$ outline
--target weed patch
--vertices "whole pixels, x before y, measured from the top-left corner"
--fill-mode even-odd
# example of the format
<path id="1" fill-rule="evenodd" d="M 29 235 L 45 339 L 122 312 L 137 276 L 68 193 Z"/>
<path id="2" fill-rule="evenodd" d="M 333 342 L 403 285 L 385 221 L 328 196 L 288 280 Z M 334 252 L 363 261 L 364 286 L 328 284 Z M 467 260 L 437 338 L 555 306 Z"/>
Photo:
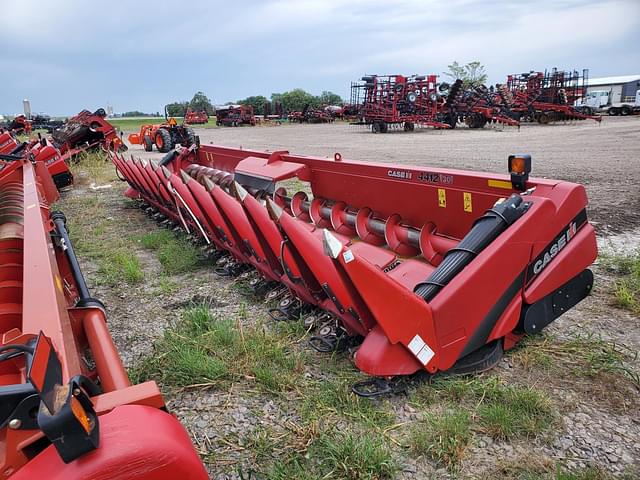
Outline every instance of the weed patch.
<path id="1" fill-rule="evenodd" d="M 162 266 L 165 273 L 170 274 L 175 274 L 187 272 L 193 270 L 199 265 L 201 258 L 198 250 L 194 245 L 184 238 L 179 237 L 171 232 L 164 230 L 147 233 L 141 236 L 139 240 L 143 247 L 155 251 L 157 257 Z"/>

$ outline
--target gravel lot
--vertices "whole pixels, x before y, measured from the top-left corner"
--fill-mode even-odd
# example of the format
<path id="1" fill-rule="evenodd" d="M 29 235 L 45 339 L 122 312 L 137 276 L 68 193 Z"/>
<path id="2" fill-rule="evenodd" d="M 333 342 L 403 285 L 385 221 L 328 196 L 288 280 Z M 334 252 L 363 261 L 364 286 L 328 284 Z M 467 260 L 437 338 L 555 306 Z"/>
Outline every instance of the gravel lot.
<path id="1" fill-rule="evenodd" d="M 532 154 L 534 175 L 585 183 L 590 200 L 589 216 L 597 225 L 602 247 L 618 250 L 640 247 L 640 118 L 605 118 L 601 125 L 588 121 L 545 126 L 525 125 L 519 130 L 512 128 L 443 131 L 423 130 L 408 134 L 402 132 L 374 135 L 364 129 L 343 124 L 206 129 L 196 129 L 202 142 L 264 150 L 287 150 L 304 155 L 330 156 L 339 151 L 344 158 L 504 172 L 509 153 L 524 152 Z M 640 478 L 640 449 L 639 388 L 605 376 L 588 378 L 527 369 L 516 355 L 507 355 L 492 374 L 502 380 L 544 390 L 553 401 L 559 416 L 553 429 L 540 437 L 512 441 L 496 440 L 479 432 L 466 452 L 460 470 L 454 475 L 425 458 L 404 453 L 399 478 L 522 478 L 519 465 L 536 465 L 545 473 L 556 464 L 572 470 L 593 466 L 606 475 Z M 217 278 L 208 267 L 172 279 L 179 285 L 172 293 L 157 294 L 159 263 L 148 251 L 137 248 L 145 273 L 145 281 L 131 289 L 100 285 L 100 272 L 92 259 L 80 257 L 96 296 L 105 302 L 113 336 L 128 366 L 153 352 L 153 342 L 160 338 L 164 329 L 180 316 L 180 308 L 193 299 L 213 298 L 220 313 L 248 324 L 266 321 L 264 305 L 242 296 L 231 280 Z M 207 389 L 165 390 L 169 405 L 188 428 L 214 479 L 238 479 L 238 466 L 256 466 L 256 457 L 243 439 L 259 427 L 277 433 L 291 431 L 297 420 L 295 404 L 299 397 L 277 398 L 259 393 L 241 382 L 222 392 Z M 597 264 L 595 293 L 547 329 L 558 342 L 573 334 L 594 335 L 636 351 L 640 350 L 639 316 L 612 306 L 609 287 L 614 280 Z M 83 197 L 95 196 L 109 213 L 103 227 L 112 236 L 153 231 L 158 226 L 121 196 L 122 185 L 113 181 L 113 187 L 93 191 L 81 182 L 66 195 L 60 206 L 70 218 L 81 215 Z M 383 402 L 399 426 L 412 423 L 424 415 L 405 397 L 399 396 Z M 159 158 L 162 154 L 145 152 L 135 145 L 129 152 L 141 157 Z M 305 370 L 305 375 L 318 375 L 315 352 Z M 631 358 L 629 368 L 638 370 L 638 360 Z M 385 431 L 398 445 L 403 439 Z M 303 340 L 298 348 L 308 350 Z"/>

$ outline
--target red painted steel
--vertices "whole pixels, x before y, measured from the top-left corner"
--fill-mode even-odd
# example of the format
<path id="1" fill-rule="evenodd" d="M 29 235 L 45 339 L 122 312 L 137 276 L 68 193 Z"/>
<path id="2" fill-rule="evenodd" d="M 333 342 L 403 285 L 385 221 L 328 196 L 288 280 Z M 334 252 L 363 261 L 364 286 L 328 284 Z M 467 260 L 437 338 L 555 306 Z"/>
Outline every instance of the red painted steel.
<path id="1" fill-rule="evenodd" d="M 431 373 L 451 369 L 464 357 L 496 339 L 508 350 L 523 336 L 525 312 L 586 270 L 597 255 L 594 230 L 586 220 L 587 197 L 583 186 L 567 182 L 533 178 L 526 181 L 526 193 L 515 190 L 508 175 L 344 160 L 338 153 L 331 159 L 293 155 L 285 151 L 269 153 L 209 145 L 182 150 L 164 166 L 160 181 L 142 185 L 139 174 L 139 163 L 116 154 L 112 158 L 120 173 L 145 202 L 174 221 L 193 229 L 196 218 L 207 226 L 216 248 L 230 251 L 236 262 L 252 265 L 263 279 L 280 281 L 293 297 L 332 314 L 348 334 L 363 338 L 354 360 L 360 370 L 382 377 L 408 374 L 424 369 Z M 428 302 L 413 291 L 442 265 L 443 259 L 455 250 L 483 213 L 511 195 L 520 195 L 529 209 L 484 248 Z M 568 228 L 576 230 L 559 252 L 551 249 L 555 238 Z M 289 195 L 281 182 L 292 179 L 305 183 L 305 190 Z M 170 178 L 175 191 L 166 189 L 173 201 L 158 201 L 163 179 Z M 551 251 L 554 256 L 541 268 L 537 257 Z M 188 208 L 178 200 L 178 182 L 192 194 L 181 196 Z"/>
<path id="2" fill-rule="evenodd" d="M 64 249 L 52 219 L 49 204 L 58 198 L 45 162 L 38 159 L 50 146 L 39 143 L 24 151 L 24 158 L 0 163 L 0 310 L 0 347 L 12 344 L 28 344 L 40 332 L 50 339 L 61 364 L 63 384 L 79 375 L 100 383 L 99 393 L 91 398 L 100 426 L 100 445 L 97 449 L 65 465 L 37 426 L 7 420 L 0 432 L 0 478 L 115 478 L 168 479 L 181 478 L 206 479 L 207 475 L 184 429 L 174 417 L 167 413 L 159 390 L 153 381 L 132 387 L 108 330 L 104 311 L 99 303 L 89 298 L 86 304 L 81 302 L 87 287 L 80 283 L 69 255 Z M 19 387 L 28 384 L 25 354 L 0 363 L 0 395 L 4 387 Z M 86 362 L 88 350 L 94 363 Z M 31 152 L 37 161 L 30 162 Z"/>

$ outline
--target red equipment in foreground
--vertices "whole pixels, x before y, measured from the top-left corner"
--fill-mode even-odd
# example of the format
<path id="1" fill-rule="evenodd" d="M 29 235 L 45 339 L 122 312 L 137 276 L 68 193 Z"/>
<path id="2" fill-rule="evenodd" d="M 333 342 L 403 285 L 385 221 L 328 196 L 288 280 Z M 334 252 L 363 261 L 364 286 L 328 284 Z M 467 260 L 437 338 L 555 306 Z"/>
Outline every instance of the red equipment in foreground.
<path id="1" fill-rule="evenodd" d="M 0 224 L 0 479 L 94 479 L 101 478 L 134 480 L 207 479 L 206 474 L 185 430 L 167 411 L 155 382 L 131 385 L 107 328 L 104 307 L 98 300 L 91 298 L 67 233 L 64 215 L 50 211 L 49 205 L 59 197 L 44 162 L 30 159 L 39 145 L 42 152 L 49 147 L 38 144 L 18 158 L 0 158 L 0 195 L 2 199 Z"/>
<path id="2" fill-rule="evenodd" d="M 306 313 L 308 325 L 316 325 L 319 333 L 310 340 L 315 349 L 325 351 L 360 342 L 354 361 L 363 372 L 381 377 L 443 371 L 468 372 L 489 368 L 526 333 L 535 333 L 583 299 L 591 289 L 593 278 L 588 268 L 597 255 L 595 233 L 586 216 L 587 197 L 583 185 L 547 179 L 528 179 L 532 161 L 526 154 L 509 157 L 510 176 L 445 169 L 346 161 L 337 153 L 333 160 L 289 154 L 285 151 L 268 153 L 215 146 L 201 146 L 170 153 L 159 163 L 111 155 L 119 173 L 130 185 L 128 196 L 141 198 L 157 219 L 167 218 L 211 244 L 222 259 L 217 272 L 232 275 L 253 266 L 259 275 L 251 284 L 258 291 L 285 287 L 287 295 L 270 314 L 277 319 L 295 318 Z M 294 178 L 306 183 L 314 197 L 302 191 L 289 195 L 277 182 Z M 266 298 L 277 297 L 273 289 Z"/>

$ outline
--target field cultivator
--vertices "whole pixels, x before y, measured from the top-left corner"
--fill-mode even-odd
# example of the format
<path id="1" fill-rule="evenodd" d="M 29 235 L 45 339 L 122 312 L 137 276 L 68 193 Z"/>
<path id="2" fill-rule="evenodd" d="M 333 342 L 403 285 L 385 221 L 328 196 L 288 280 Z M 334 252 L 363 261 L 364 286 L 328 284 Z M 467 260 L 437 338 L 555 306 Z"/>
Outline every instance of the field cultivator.
<path id="1" fill-rule="evenodd" d="M 188 125 L 199 124 L 207 124 L 209 120 L 208 114 L 205 110 L 195 111 L 190 108 L 188 108 L 185 114 L 184 123 Z"/>
<path id="2" fill-rule="evenodd" d="M 159 152 L 166 153 L 170 151 L 178 145 L 189 147 L 195 143 L 195 132 L 190 128 L 184 125 L 178 125 L 176 119 L 169 116 L 167 106 L 165 106 L 165 122 L 161 124 L 147 124 L 141 125 L 139 133 L 133 133 L 128 136 L 128 141 L 133 145 L 142 145 L 145 151 L 149 152 L 153 150 L 154 145 Z"/>
<path id="3" fill-rule="evenodd" d="M 439 111 L 439 99 L 436 86 L 437 75 L 407 77 L 400 75 L 369 75 L 362 77 L 362 82 L 351 82 L 350 106 L 358 105 L 359 120 L 351 124 L 370 126 L 372 133 L 385 133 L 391 128 L 402 128 L 406 131 L 413 131 L 416 126 L 425 126 L 437 128 L 451 128 Z"/>
<path id="4" fill-rule="evenodd" d="M 585 95 L 588 81 L 588 70 L 583 70 L 582 74 L 576 71 L 560 71 L 554 68 L 550 71 L 516 74 L 508 76 L 506 85 L 498 86 L 503 100 L 512 112 L 519 113 L 522 119 L 528 121 L 536 121 L 541 124 L 546 124 L 557 121 L 590 119 L 600 122 L 602 118 L 600 115 L 587 115 L 574 106 L 577 100 Z"/>
<path id="5" fill-rule="evenodd" d="M 320 352 L 347 348 L 355 352 L 355 363 L 360 370 L 374 377 L 353 389 L 362 396 L 394 391 L 390 377 L 446 371 L 465 373 L 489 369 L 526 334 L 534 334 L 582 300 L 592 288 L 593 276 L 588 268 L 597 255 L 595 233 L 586 216 L 587 196 L 582 185 L 559 181 L 529 178 L 531 159 L 526 154 L 509 157 L 509 176 L 453 170 L 343 160 L 337 153 L 333 160 L 293 155 L 283 151 L 269 153 L 207 145 L 171 152 L 158 163 L 111 154 L 118 173 L 129 184 L 128 197 L 139 199 L 146 212 L 167 226 L 177 226 L 199 239 L 217 262 L 216 273 L 233 276 L 254 268 L 251 288 L 270 299 L 282 299 L 269 313 L 276 321 L 303 318 L 306 326 L 316 330 L 309 343 Z M 289 194 L 281 184 L 292 178 L 305 183 L 311 196 L 303 190 Z"/>
<path id="6" fill-rule="evenodd" d="M 256 121 L 253 108 L 251 105 L 228 105 L 220 107 L 216 107 L 216 125 L 221 126 L 232 126 L 234 127 L 246 125 L 252 126 L 256 126 Z"/>
<path id="7" fill-rule="evenodd" d="M 440 109 L 452 129 L 459 122 L 464 123 L 470 128 L 482 128 L 488 123 L 496 123 L 511 126 L 520 126 L 519 113 L 512 112 L 504 101 L 501 88 L 496 89 L 482 85 L 471 88 L 465 88 L 462 80 L 458 79 L 451 85 L 444 83 L 439 85 L 438 90 L 446 98 Z"/>
<path id="8" fill-rule="evenodd" d="M 51 211 L 50 206 L 59 196 L 44 161 L 37 159 L 50 146 L 38 143 L 22 150 L 20 154 L 0 157 L 0 195 L 2 202 L 0 227 L 0 479 L 90 479 L 105 478 L 125 480 L 206 479 L 207 475 L 185 431 L 176 418 L 167 412 L 161 393 L 154 381 L 132 386 L 108 331 L 103 304 L 91 296 L 78 264 L 62 213 Z"/>

